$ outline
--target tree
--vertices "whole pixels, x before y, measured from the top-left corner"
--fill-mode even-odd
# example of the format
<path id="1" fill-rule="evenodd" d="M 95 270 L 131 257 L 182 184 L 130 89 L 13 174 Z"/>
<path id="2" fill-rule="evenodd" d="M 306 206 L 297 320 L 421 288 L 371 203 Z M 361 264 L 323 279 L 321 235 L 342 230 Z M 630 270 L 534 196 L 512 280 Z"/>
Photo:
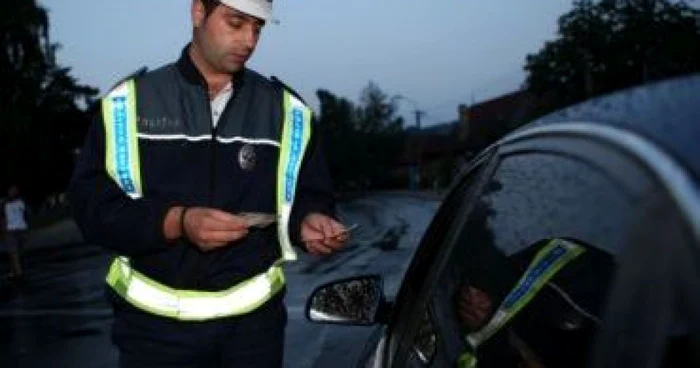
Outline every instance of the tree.
<path id="1" fill-rule="evenodd" d="M 362 176 L 362 167 L 356 159 L 355 152 L 358 144 L 361 140 L 356 107 L 350 100 L 338 97 L 326 90 L 318 90 L 317 94 L 320 104 L 320 114 L 318 120 L 318 125 L 321 132 L 325 154 L 335 184 L 338 189 L 345 190 L 360 187 L 360 180 Z"/>
<path id="2" fill-rule="evenodd" d="M 319 125 L 330 170 L 338 190 L 353 190 L 375 188 L 385 188 L 392 185 L 390 173 L 403 147 L 402 119 L 396 116 L 396 105 L 375 83 L 370 82 L 362 91 L 359 107 L 347 99 L 338 97 L 326 90 L 319 90 L 317 93 L 320 103 Z"/>
<path id="3" fill-rule="evenodd" d="M 81 140 L 87 125 L 87 116 L 77 103 L 81 100 L 86 107 L 98 91 L 93 88 L 78 84 L 70 74 L 70 69 L 57 66 L 54 56 L 60 45 L 50 42 L 48 14 L 45 9 L 37 5 L 36 0 L 7 0 L 0 3 L 0 77 L 3 82 L 0 86 L 0 153 L 2 165 L 0 172 L 0 184 L 18 183 L 24 188 L 24 192 L 37 201 L 47 194 L 62 190 L 66 185 L 72 166 L 73 153 Z"/>
<path id="4" fill-rule="evenodd" d="M 558 38 L 545 44 L 539 52 L 527 56 L 525 68 L 527 74 L 526 87 L 549 102 L 544 112 L 570 105 L 588 98 L 642 83 L 700 71 L 700 37 L 699 12 L 683 1 L 677 2 L 665 0 L 608 0 L 602 1 L 578 0 L 571 11 L 560 17 L 558 27 Z"/>
<path id="5" fill-rule="evenodd" d="M 361 130 L 369 134 L 376 133 L 399 133 L 402 129 L 403 119 L 396 116 L 397 108 L 395 101 L 390 99 L 379 87 L 375 82 L 370 81 L 362 90 L 360 99 L 361 105 L 359 112 Z"/>
<path id="6" fill-rule="evenodd" d="M 399 184 L 389 175 L 404 147 L 403 118 L 396 116 L 397 110 L 396 101 L 383 92 L 375 82 L 369 82 L 367 86 L 362 90 L 360 99 L 361 105 L 358 112 L 363 150 L 358 158 L 365 167 L 368 182 L 375 188 L 384 188 L 393 187 Z"/>

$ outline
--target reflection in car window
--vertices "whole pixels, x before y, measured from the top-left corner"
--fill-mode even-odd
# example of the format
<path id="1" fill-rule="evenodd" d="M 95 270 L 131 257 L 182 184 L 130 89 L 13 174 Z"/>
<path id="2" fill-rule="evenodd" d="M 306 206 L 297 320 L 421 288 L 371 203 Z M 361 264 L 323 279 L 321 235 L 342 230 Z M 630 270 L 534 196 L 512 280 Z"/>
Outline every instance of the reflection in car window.
<path id="1" fill-rule="evenodd" d="M 411 293 L 417 290 L 416 283 L 424 282 L 434 270 L 432 266 L 436 261 L 435 257 L 443 254 L 442 250 L 447 248 L 450 229 L 456 229 L 458 224 L 462 222 L 457 214 L 465 208 L 477 198 L 487 176 L 494 168 L 495 162 L 489 162 L 492 156 L 485 153 L 483 157 L 473 162 L 473 166 L 456 184 L 444 200 L 439 211 L 424 236 L 424 243 L 418 250 L 404 280 L 414 280 L 410 282 L 405 282 L 402 288 L 403 293 L 398 299 L 402 309 L 403 317 L 399 314 L 396 320 L 411 319 L 421 316 L 415 330 L 406 335 L 409 341 L 406 359 L 402 364 L 407 367 L 437 367 L 444 366 L 449 363 L 443 360 L 443 356 L 437 354 L 439 347 L 444 345 L 443 332 L 437 330 L 435 320 L 444 320 L 445 316 L 440 314 L 435 314 L 432 307 L 421 310 L 420 302 L 415 302 L 419 294 Z M 443 312 L 437 308 L 436 313 Z"/>
<path id="2" fill-rule="evenodd" d="M 467 352 L 473 352 L 478 367 L 585 367 L 615 268 L 615 256 L 620 250 L 636 200 L 606 175 L 583 162 L 564 157 L 541 154 L 528 154 L 505 158 L 464 224 L 448 266 L 432 299 L 436 327 L 443 341 L 441 355 L 453 365 Z M 517 293 L 519 282 L 537 262 L 537 258 L 545 256 L 552 241 L 562 239 L 581 248 L 584 252 L 564 263 L 549 279 L 533 277 L 529 280 L 542 282 L 541 288 L 531 292 L 524 305 L 490 336 L 473 347 L 466 338 L 505 316 L 499 308 L 510 294 Z"/>
<path id="3" fill-rule="evenodd" d="M 605 288 L 610 282 L 609 278 L 600 279 L 599 274 L 611 274 L 613 266 L 610 256 L 593 248 L 562 239 L 555 239 L 537 244 L 513 256 L 502 257 L 503 273 L 498 282 L 478 277 L 468 272 L 463 276 L 455 307 L 458 325 L 462 329 L 468 343 L 465 352 L 473 361 L 478 357 L 479 367 L 537 366 L 583 366 L 587 359 L 588 350 L 597 326 L 600 322 L 599 316 Z M 591 289 L 592 280 L 599 279 L 599 286 Z M 477 261 L 479 255 L 472 252 L 470 259 Z"/>
<path id="4" fill-rule="evenodd" d="M 421 366 L 426 366 L 431 363 L 434 357 L 436 349 L 437 338 L 432 321 L 432 319 L 428 311 L 426 311 L 421 322 L 419 329 L 414 338 L 413 350 L 412 354 L 414 354 L 417 361 L 423 365 Z"/>
<path id="5" fill-rule="evenodd" d="M 482 198 L 486 205 L 498 213 L 488 217 L 488 229 L 493 236 L 496 247 L 510 255 L 544 239 L 559 237 L 564 234 L 568 237 L 579 239 L 614 254 L 618 253 L 624 237 L 624 229 L 634 203 L 632 198 L 604 173 L 596 170 L 585 163 L 567 158 L 542 154 L 529 154 L 510 157 L 502 162 L 492 183 L 492 190 Z"/>

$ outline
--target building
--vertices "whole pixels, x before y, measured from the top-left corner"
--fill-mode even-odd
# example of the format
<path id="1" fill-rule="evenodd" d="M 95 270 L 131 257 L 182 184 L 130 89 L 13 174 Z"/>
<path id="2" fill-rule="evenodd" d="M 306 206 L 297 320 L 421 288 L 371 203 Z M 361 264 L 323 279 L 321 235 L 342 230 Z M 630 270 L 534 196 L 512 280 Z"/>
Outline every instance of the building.
<path id="1" fill-rule="evenodd" d="M 458 109 L 459 117 L 458 140 L 466 152 L 475 153 L 485 148 L 507 133 L 528 121 L 536 111 L 541 102 L 535 95 L 525 90 L 512 92 L 474 105 L 460 105 Z"/>
<path id="2" fill-rule="evenodd" d="M 393 176 L 410 188 L 431 188 L 435 189 L 444 188 L 451 180 L 462 163 L 510 131 L 527 122 L 537 114 L 543 101 L 525 90 L 516 91 L 485 101 L 471 105 L 459 105 L 458 110 L 458 121 L 424 128 L 420 130 L 413 128 L 407 129 L 404 150 L 398 161 Z"/>

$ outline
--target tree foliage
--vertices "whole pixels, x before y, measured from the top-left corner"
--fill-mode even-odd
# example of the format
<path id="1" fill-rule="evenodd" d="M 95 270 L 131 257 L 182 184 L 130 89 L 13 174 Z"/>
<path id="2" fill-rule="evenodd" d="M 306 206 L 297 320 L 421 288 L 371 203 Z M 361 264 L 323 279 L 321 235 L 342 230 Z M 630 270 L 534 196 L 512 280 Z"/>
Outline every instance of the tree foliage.
<path id="1" fill-rule="evenodd" d="M 578 0 L 571 11 L 561 16 L 558 23 L 558 38 L 545 44 L 539 52 L 527 56 L 525 69 L 527 73 L 526 87 L 532 91 L 550 101 L 549 110 L 569 105 L 591 97 L 642 83 L 700 71 L 700 17 L 698 11 L 682 1 L 654 0 L 608 0 L 602 1 Z"/>
<path id="2" fill-rule="evenodd" d="M 35 0 L 6 0 L 0 3 L 0 103 L 0 154 L 2 165 L 0 172 L 0 184 L 19 183 L 32 198 L 39 199 L 49 193 L 60 191 L 66 186 L 71 170 L 74 151 L 82 140 L 87 123 L 87 116 L 79 105 L 88 106 L 98 91 L 93 88 L 79 84 L 70 74 L 70 69 L 56 65 L 55 54 L 60 45 L 51 42 L 49 35 L 49 18 L 46 10 L 37 4 Z"/>
<path id="3" fill-rule="evenodd" d="M 359 106 L 326 90 L 317 90 L 320 106 L 319 125 L 330 170 L 338 190 L 350 190 L 391 187 L 394 183 L 390 174 L 403 148 L 403 119 L 397 116 L 397 108 L 395 102 L 374 83 L 370 82 L 362 91 Z"/>

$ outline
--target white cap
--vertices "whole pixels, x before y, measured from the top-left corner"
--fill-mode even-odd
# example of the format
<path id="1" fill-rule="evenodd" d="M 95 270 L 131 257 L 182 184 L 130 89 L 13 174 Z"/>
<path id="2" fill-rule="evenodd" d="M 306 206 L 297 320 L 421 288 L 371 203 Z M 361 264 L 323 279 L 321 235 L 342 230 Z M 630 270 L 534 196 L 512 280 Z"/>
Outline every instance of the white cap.
<path id="1" fill-rule="evenodd" d="M 271 20 L 272 8 L 272 0 L 218 0 L 223 4 L 239 11 L 263 20 L 267 21 Z"/>

